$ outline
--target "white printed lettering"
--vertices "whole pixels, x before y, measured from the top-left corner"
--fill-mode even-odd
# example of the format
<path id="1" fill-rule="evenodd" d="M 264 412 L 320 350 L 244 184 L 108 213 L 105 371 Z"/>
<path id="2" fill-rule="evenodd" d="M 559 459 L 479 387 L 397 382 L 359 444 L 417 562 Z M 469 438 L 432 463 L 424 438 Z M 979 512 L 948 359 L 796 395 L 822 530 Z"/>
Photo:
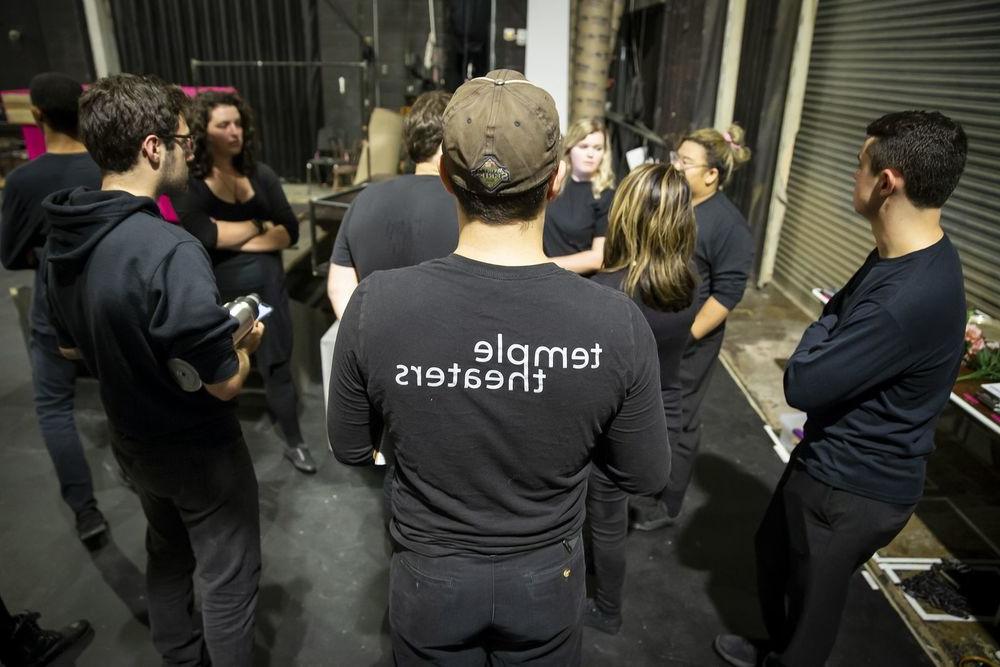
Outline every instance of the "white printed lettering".
<path id="1" fill-rule="evenodd" d="M 458 377 L 461 372 L 461 369 L 457 363 L 453 363 L 451 367 L 447 370 L 452 374 L 452 379 L 447 386 L 450 388 L 455 388 L 458 384 Z"/>
<path id="2" fill-rule="evenodd" d="M 582 348 L 574 348 L 572 353 L 573 367 L 575 369 L 581 369 L 586 368 L 589 364 L 589 357 L 586 349 Z"/>
<path id="3" fill-rule="evenodd" d="M 486 371 L 485 378 L 486 388 L 492 390 L 501 389 L 504 385 L 503 375 L 500 371 L 493 369 Z"/>
<path id="4" fill-rule="evenodd" d="M 474 347 L 474 353 L 476 354 L 475 361 L 478 363 L 484 363 L 489 362 L 492 358 L 492 352 L 493 354 L 492 346 L 487 341 L 478 341 Z M 484 354 L 485 358 L 479 358 L 479 354 Z"/>
<path id="5" fill-rule="evenodd" d="M 602 349 L 599 343 L 595 343 L 593 348 L 591 348 L 592 353 L 593 351 L 595 361 L 591 367 L 593 369 L 597 369 L 600 364 L 600 355 L 603 350 Z"/>
<path id="6" fill-rule="evenodd" d="M 476 368 L 470 368 L 465 371 L 464 389 L 477 389 L 481 387 L 482 383 L 480 376 L 480 370 Z"/>
<path id="7" fill-rule="evenodd" d="M 554 357 L 556 353 L 560 354 L 562 358 L 562 368 L 567 369 L 567 349 L 564 347 L 554 347 L 540 346 L 535 349 L 534 366 L 541 366 L 540 357 L 543 352 L 548 354 L 548 362 L 547 366 L 550 368 L 554 368 Z"/>
<path id="8" fill-rule="evenodd" d="M 425 372 L 424 378 L 427 387 L 438 387 L 442 385 L 444 380 L 444 372 L 439 367 L 429 367 Z"/>

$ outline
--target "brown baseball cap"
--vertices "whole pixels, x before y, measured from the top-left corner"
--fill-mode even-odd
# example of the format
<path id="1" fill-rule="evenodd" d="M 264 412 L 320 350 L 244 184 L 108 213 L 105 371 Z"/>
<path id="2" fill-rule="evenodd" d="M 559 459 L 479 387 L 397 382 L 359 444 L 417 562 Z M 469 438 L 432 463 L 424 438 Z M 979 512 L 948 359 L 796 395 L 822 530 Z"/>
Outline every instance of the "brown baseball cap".
<path id="1" fill-rule="evenodd" d="M 442 149 L 448 175 L 456 187 L 482 194 L 504 195 L 525 192 L 547 180 L 557 168 L 561 152 L 559 119 L 553 98 L 544 90 L 527 80 L 521 73 L 511 70 L 493 70 L 484 76 L 470 80 L 458 88 L 443 114 L 444 130 Z"/>

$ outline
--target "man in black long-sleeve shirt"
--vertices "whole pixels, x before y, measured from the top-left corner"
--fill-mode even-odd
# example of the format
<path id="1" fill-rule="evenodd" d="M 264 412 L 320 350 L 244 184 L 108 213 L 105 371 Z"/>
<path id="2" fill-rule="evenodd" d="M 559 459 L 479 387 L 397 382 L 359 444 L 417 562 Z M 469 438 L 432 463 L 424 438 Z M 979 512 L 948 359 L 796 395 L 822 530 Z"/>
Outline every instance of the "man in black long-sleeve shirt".
<path id="1" fill-rule="evenodd" d="M 927 458 L 933 449 L 934 425 L 946 402 L 959 367 L 963 346 L 965 302 L 960 258 L 940 226 L 940 210 L 958 183 L 965 164 L 966 138 L 960 125 L 938 113 L 912 111 L 889 114 L 869 124 L 855 175 L 854 208 L 870 221 L 877 247 L 841 291 L 827 304 L 820 319 L 807 329 L 784 371 L 787 403 L 808 412 L 805 434 L 775 491 L 756 538 L 759 596 L 768 635 L 766 665 L 808 666 L 824 664 L 835 642 L 850 577 L 875 551 L 889 543 L 906 524 L 922 494 Z M 759 649 L 734 634 L 717 637 L 716 650 L 733 665 L 755 665 Z"/>
<path id="2" fill-rule="evenodd" d="M 340 462 L 357 465 L 370 464 L 383 427 L 396 452 L 390 531 L 397 545 L 390 576 L 390 621 L 397 664 L 465 664 L 535 660 L 548 665 L 579 664 L 585 569 L 580 534 L 590 460 L 596 457 L 623 490 L 649 494 L 663 487 L 670 462 L 654 338 L 638 307 L 622 293 L 579 278 L 549 262 L 541 248 L 545 204 L 558 190 L 564 171 L 559 161 L 559 120 L 550 96 L 515 72 L 500 69 L 461 86 L 446 109 L 441 179 L 459 201 L 459 242 L 455 254 L 414 267 L 375 273 L 361 282 L 348 304 L 337 339 L 329 395 L 328 426 L 333 452 Z"/>

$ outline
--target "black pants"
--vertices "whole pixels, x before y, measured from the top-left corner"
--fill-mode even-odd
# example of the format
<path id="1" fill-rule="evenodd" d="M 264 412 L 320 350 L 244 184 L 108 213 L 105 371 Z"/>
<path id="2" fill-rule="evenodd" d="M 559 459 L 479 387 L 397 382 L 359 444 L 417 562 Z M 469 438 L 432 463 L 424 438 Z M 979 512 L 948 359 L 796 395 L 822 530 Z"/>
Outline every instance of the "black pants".
<path id="1" fill-rule="evenodd" d="M 63 499 L 76 514 L 97 506 L 94 494 L 91 474 L 76 426 L 74 414 L 75 385 L 77 376 L 77 368 L 74 362 L 66 359 L 59 353 L 57 339 L 53 336 L 33 331 L 30 346 L 36 411 L 41 433 L 58 478 Z"/>
<path id="2" fill-rule="evenodd" d="M 717 331 L 699 341 L 689 340 L 683 356 L 680 371 L 682 386 L 682 405 L 681 428 L 677 438 L 671 438 L 671 470 L 667 486 L 661 497 L 666 502 L 670 514 L 675 515 L 680 512 L 687 489 L 691 481 L 694 463 L 701 439 L 701 407 L 721 349 L 724 331 Z"/>
<path id="3" fill-rule="evenodd" d="M 585 591 L 585 567 L 582 541 L 577 538 L 522 554 L 507 556 L 459 555 L 432 558 L 406 550 L 397 551 L 391 559 L 389 612 L 395 661 L 400 665 L 515 665 L 530 662 L 541 665 L 568 666 L 581 664 L 582 639 L 581 612 Z"/>
<path id="4" fill-rule="evenodd" d="M 14 630 L 14 622 L 13 618 L 1 597 L 0 598 L 0 649 L 5 649 L 7 640 L 11 638 Z"/>
<path id="5" fill-rule="evenodd" d="M 587 515 L 591 530 L 591 552 L 595 586 L 594 599 L 599 611 L 609 615 L 621 615 L 622 595 L 626 574 L 626 541 L 628 529 L 628 495 L 617 486 L 596 466 L 592 466 L 588 482 L 587 503 Z"/>
<path id="6" fill-rule="evenodd" d="M 254 362 L 264 382 L 265 396 L 269 412 L 279 428 L 288 447 L 300 446 L 304 442 L 298 414 L 298 398 L 292 375 L 291 358 L 293 343 L 293 330 L 289 299 L 281 273 L 280 284 L 241 284 L 233 285 L 219 282 L 221 301 L 226 302 L 253 292 L 259 294 L 273 309 L 272 315 L 265 320 L 265 334 L 254 356 Z"/>
<path id="7" fill-rule="evenodd" d="M 250 665 L 252 660 L 256 608 L 261 561 L 257 480 L 243 437 L 224 443 L 206 441 L 150 445 L 113 433 L 114 453 L 134 484 L 148 522 L 146 545 L 148 554 L 147 589 L 153 643 L 168 665 L 204 665 L 206 650 L 214 667 Z M 197 564 L 201 591 L 204 637 L 198 630 L 193 617 L 193 576 Z"/>
<path id="8" fill-rule="evenodd" d="M 916 506 L 885 503 L 834 488 L 810 476 L 803 466 L 792 459 L 775 491 L 755 538 L 760 605 L 773 650 L 767 664 L 794 667 L 823 666 L 829 656 L 836 638 L 845 604 L 850 577 L 880 548 L 888 544 L 906 524 Z"/>

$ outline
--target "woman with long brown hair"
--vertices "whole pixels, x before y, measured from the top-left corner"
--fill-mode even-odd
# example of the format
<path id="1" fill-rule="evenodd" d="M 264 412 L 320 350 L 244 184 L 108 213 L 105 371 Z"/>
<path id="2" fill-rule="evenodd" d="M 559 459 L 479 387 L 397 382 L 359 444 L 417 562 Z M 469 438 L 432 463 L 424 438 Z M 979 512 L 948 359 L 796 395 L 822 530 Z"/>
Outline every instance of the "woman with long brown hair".
<path id="1" fill-rule="evenodd" d="M 650 326 L 657 344 L 660 369 L 660 384 L 669 437 L 672 443 L 681 426 L 681 386 L 679 372 L 682 354 L 695 316 L 697 280 L 692 261 L 696 242 L 696 229 L 689 186 L 682 172 L 668 164 L 645 164 L 636 168 L 619 185 L 611 209 L 602 270 L 591 279 L 624 292 L 635 300 Z M 589 601 L 584 616 L 587 625 L 612 634 L 617 633 L 621 623 L 621 599 L 625 576 L 625 542 L 628 525 L 628 497 L 602 472 L 599 464 L 593 467 L 588 487 L 587 512 L 591 526 L 596 592 L 594 599 Z"/>
<path id="2" fill-rule="evenodd" d="M 301 472 L 312 473 L 317 470 L 303 437 L 298 416 L 298 399 L 291 372 L 292 324 L 281 251 L 297 241 L 298 222 L 283 192 L 279 178 L 271 168 L 256 160 L 255 129 L 251 110 L 238 94 L 212 91 L 200 93 L 195 99 L 189 124 L 195 145 L 187 194 L 174 202 L 183 226 L 204 244 L 210 253 L 221 299 L 225 302 L 254 291 L 274 310 L 267 323 L 267 332 L 255 356 L 257 368 L 263 377 L 268 408 L 285 441 L 284 456 Z"/>

